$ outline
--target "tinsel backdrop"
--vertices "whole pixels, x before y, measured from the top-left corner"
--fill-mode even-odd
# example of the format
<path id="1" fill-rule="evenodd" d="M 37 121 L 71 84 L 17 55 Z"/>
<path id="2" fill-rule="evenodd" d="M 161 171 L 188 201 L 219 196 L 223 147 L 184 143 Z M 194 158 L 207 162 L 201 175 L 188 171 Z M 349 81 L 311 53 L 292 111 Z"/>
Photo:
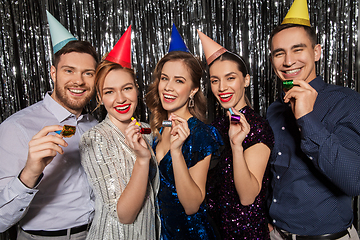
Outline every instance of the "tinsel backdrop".
<path id="1" fill-rule="evenodd" d="M 1 29 L 0 52 L 0 122 L 17 111 L 41 100 L 46 92 L 52 90 L 52 83 L 49 72 L 52 60 L 52 49 L 50 35 L 45 10 L 47 10 L 77 38 L 91 42 L 101 57 L 112 48 L 130 24 L 132 24 L 132 58 L 143 98 L 151 78 L 152 72 L 158 60 L 167 53 L 172 26 L 174 22 L 183 37 L 191 52 L 204 58 L 196 29 L 200 30 L 226 48 L 243 56 L 249 64 L 252 80 L 248 94 L 254 109 L 265 117 L 267 106 L 277 98 L 279 84 L 272 70 L 269 58 L 269 51 L 267 43 L 271 30 L 282 21 L 294 0 L 199 0 L 187 1 L 165 0 L 18 0 L 1 0 L 0 5 L 0 23 Z M 358 0 L 308 0 L 311 23 L 316 27 L 318 34 L 318 41 L 322 46 L 322 56 L 317 67 L 317 73 L 323 75 L 327 82 L 359 90 L 358 77 Z M 207 76 L 204 72 L 202 90 L 208 98 L 208 117 L 210 121 L 221 112 L 207 85 Z M 138 114 L 144 122 L 150 117 L 145 102 L 141 102 Z M 98 120 L 103 120 L 104 112 L 92 112 Z M 86 110 L 92 111 L 96 103 L 93 99 Z"/>

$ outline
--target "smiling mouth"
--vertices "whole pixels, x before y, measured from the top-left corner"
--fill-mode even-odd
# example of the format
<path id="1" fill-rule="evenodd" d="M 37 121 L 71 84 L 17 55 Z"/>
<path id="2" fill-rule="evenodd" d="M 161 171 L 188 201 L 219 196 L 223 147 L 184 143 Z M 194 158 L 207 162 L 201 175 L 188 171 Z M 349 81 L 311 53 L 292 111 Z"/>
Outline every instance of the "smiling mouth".
<path id="1" fill-rule="evenodd" d="M 231 92 L 231 94 L 229 93 L 230 94 L 225 94 L 219 95 L 219 97 L 222 102 L 226 102 L 230 101 L 233 95 Z"/>
<path id="2" fill-rule="evenodd" d="M 130 110 L 130 106 L 132 105 L 128 104 L 126 105 L 116 106 L 115 109 L 118 113 L 122 113 L 122 114 L 126 113 Z"/>
<path id="3" fill-rule="evenodd" d="M 302 68 L 298 68 L 298 69 L 289 70 L 287 71 L 283 71 L 284 73 L 289 75 L 290 74 L 298 73 L 301 69 Z"/>
<path id="4" fill-rule="evenodd" d="M 76 94 L 81 94 L 85 92 L 87 90 L 81 89 L 69 89 L 70 92 Z"/>
<path id="5" fill-rule="evenodd" d="M 175 100 L 177 98 L 175 96 L 163 94 L 164 100 L 168 102 L 171 102 Z"/>

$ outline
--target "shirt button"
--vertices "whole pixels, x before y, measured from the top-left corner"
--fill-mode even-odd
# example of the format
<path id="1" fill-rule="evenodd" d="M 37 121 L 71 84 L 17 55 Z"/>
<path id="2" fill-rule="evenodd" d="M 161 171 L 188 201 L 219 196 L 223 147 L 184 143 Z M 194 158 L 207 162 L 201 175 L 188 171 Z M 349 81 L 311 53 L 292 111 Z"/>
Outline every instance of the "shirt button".
<path id="1" fill-rule="evenodd" d="M 21 207 L 20 212 L 24 211 L 23 207 L 22 209 Z"/>
<path id="2" fill-rule="evenodd" d="M 301 128 L 299 128 L 299 132 L 301 132 Z"/>
<path id="3" fill-rule="evenodd" d="M 28 192 L 29 195 L 32 195 L 34 193 L 32 192 Z"/>
<path id="4" fill-rule="evenodd" d="M 310 156 L 309 159 L 312 160 L 313 160 L 313 157 Z"/>
<path id="5" fill-rule="evenodd" d="M 279 157 L 281 155 L 283 154 L 280 152 L 278 152 Z"/>
<path id="6" fill-rule="evenodd" d="M 276 203 L 277 201 L 277 199 L 273 199 L 273 202 Z"/>
<path id="7" fill-rule="evenodd" d="M 285 130 L 285 127 L 280 128 L 283 130 Z"/>
<path id="8" fill-rule="evenodd" d="M 280 179 L 280 176 L 278 174 L 276 178 L 279 179 Z"/>
<path id="9" fill-rule="evenodd" d="M 273 223 L 276 223 L 276 221 L 277 220 L 273 219 Z"/>

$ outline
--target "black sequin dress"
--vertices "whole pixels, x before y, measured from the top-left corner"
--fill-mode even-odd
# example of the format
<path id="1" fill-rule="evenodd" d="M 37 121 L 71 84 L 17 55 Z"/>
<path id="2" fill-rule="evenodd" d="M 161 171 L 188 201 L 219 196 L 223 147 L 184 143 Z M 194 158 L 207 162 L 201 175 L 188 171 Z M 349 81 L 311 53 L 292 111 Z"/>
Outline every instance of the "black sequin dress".
<path id="1" fill-rule="evenodd" d="M 235 187 L 233 175 L 233 164 L 232 151 L 230 145 L 228 133 L 229 129 L 229 120 L 227 116 L 214 120 L 213 125 L 218 129 L 222 136 L 225 147 L 216 165 L 209 170 L 207 186 L 207 202 L 210 215 L 216 224 L 222 239 L 269 239 L 269 235 L 266 217 L 266 187 L 269 183 L 268 168 L 264 175 L 261 191 L 255 199 L 254 203 L 248 206 L 243 206 L 240 202 L 238 194 Z M 243 146 L 244 150 L 258 143 L 264 143 L 272 150 L 274 143 L 273 133 L 267 121 L 255 112 L 250 107 L 246 106 L 239 111 L 244 114 L 251 127 L 250 131 L 243 142 Z"/>

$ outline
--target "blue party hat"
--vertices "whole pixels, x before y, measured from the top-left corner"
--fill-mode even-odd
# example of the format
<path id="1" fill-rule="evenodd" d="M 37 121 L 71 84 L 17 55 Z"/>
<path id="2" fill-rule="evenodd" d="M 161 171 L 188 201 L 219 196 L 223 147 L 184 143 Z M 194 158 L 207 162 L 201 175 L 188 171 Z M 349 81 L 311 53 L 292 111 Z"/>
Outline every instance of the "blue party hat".
<path id="1" fill-rule="evenodd" d="M 182 38 L 180 34 L 175 26 L 175 24 L 173 24 L 171 38 L 170 44 L 168 52 L 177 51 L 179 51 L 190 52 L 188 48 Z"/>
<path id="2" fill-rule="evenodd" d="M 59 51 L 61 49 L 70 41 L 77 40 L 73 35 L 69 33 L 67 29 L 59 22 L 46 10 L 50 31 L 52 44 L 53 46 L 53 52 L 55 53 Z"/>

